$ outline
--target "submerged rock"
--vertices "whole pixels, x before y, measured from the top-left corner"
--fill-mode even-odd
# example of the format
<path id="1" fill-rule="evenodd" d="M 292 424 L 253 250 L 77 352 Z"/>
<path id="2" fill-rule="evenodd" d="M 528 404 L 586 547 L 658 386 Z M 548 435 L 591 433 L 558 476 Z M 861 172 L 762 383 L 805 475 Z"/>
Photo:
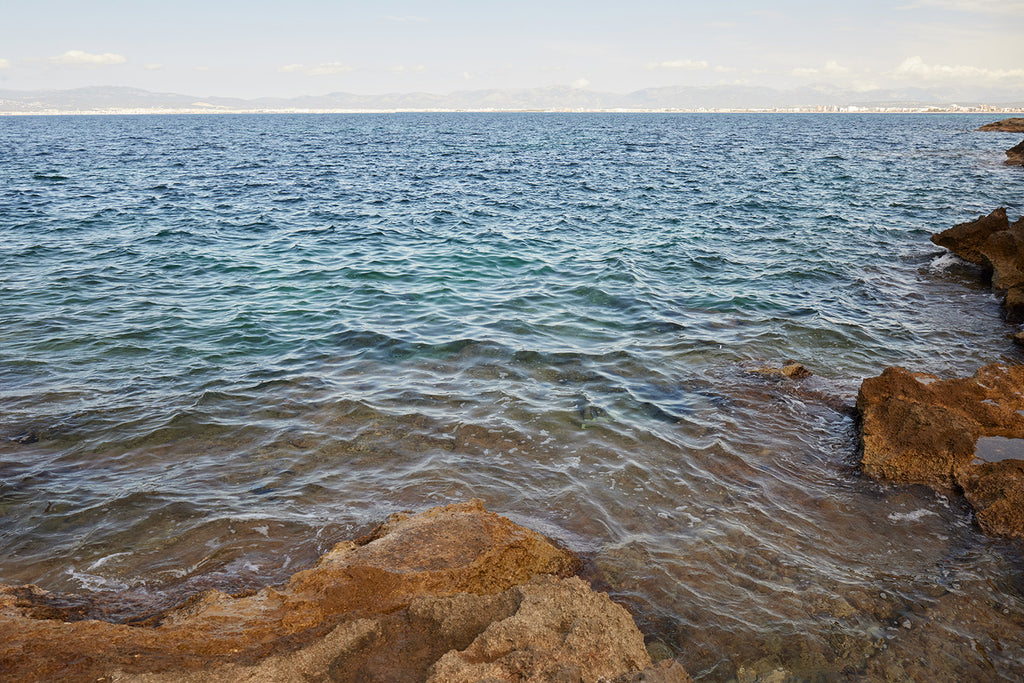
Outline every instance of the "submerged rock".
<path id="1" fill-rule="evenodd" d="M 948 249 L 961 258 L 982 267 L 991 280 L 993 286 L 1006 292 L 1003 305 L 1008 318 L 1012 320 L 1024 319 L 1024 216 L 1011 225 L 1004 208 L 998 208 L 987 216 L 983 216 L 974 221 L 959 224 L 930 238 L 932 242 Z"/>
<path id="2" fill-rule="evenodd" d="M 1004 163 L 1005 165 L 1018 166 L 1024 166 L 1024 140 L 1022 142 L 1011 148 L 1006 151 L 1007 159 Z"/>
<path id="3" fill-rule="evenodd" d="M 794 380 L 801 379 L 812 376 L 813 373 L 801 364 L 794 361 L 787 361 L 782 367 L 778 368 L 766 366 L 753 371 L 759 374 L 780 377 Z"/>
<path id="4" fill-rule="evenodd" d="M 533 672 L 543 681 L 547 672 L 561 672 L 567 681 L 593 681 L 636 673 L 651 665 L 640 633 L 626 611 L 572 575 L 579 567 L 579 560 L 544 537 L 485 510 L 479 501 L 431 509 L 416 515 L 395 515 L 367 538 L 338 544 L 310 569 L 296 573 L 285 585 L 238 597 L 211 590 L 136 626 L 91 620 L 67 622 L 46 592 L 34 587 L 0 587 L 0 671 L 4 680 L 147 680 L 154 681 L 297 680 L 479 680 L 472 678 L 446 678 L 448 672 L 487 664 L 488 671 Z"/>
<path id="5" fill-rule="evenodd" d="M 1009 118 L 984 125 L 975 130 L 985 132 L 1024 132 L 1024 118 Z"/>
<path id="6" fill-rule="evenodd" d="M 975 509 L 979 525 L 986 533 L 1024 538 L 1024 366 L 989 365 L 979 369 L 973 377 L 946 380 L 896 367 L 886 369 L 880 376 L 863 381 L 856 404 L 861 418 L 862 468 L 870 476 L 899 484 L 923 484 L 944 492 L 961 490 Z"/>

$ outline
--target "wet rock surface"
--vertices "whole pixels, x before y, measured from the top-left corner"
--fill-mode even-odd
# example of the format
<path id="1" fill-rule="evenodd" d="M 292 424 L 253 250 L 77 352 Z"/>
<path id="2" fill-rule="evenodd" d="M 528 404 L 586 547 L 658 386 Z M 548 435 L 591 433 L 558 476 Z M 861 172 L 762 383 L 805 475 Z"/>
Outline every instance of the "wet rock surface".
<path id="1" fill-rule="evenodd" d="M 544 537 L 485 510 L 479 501 L 431 509 L 416 515 L 395 515 L 366 538 L 338 544 L 311 568 L 294 574 L 287 584 L 236 597 L 212 590 L 134 626 L 83 619 L 51 594 L 34 587 L 0 587 L 0 680 L 288 681 L 292 680 L 355 681 L 481 680 L 479 676 L 516 680 L 592 681 L 637 673 L 652 665 L 639 631 L 626 611 L 573 575 L 579 568 L 579 560 Z"/>
<path id="2" fill-rule="evenodd" d="M 1009 118 L 984 125 L 975 130 L 985 132 L 1024 132 L 1024 118 Z"/>
<path id="3" fill-rule="evenodd" d="M 871 476 L 899 484 L 923 484 L 943 492 L 962 491 L 975 510 L 978 523 L 986 533 L 1024 539 L 1024 407 L 1024 367 L 993 364 L 981 368 L 972 378 L 942 380 L 932 375 L 913 373 L 901 368 L 888 368 L 879 376 L 863 381 L 856 404 L 861 418 L 862 468 Z"/>
<path id="4" fill-rule="evenodd" d="M 930 241 L 948 249 L 961 258 L 971 263 L 981 266 L 994 287 L 1005 291 L 1004 309 L 1008 318 L 1012 320 L 1024 320 L 1024 217 L 1010 224 L 1005 208 L 998 208 L 987 216 L 980 217 L 974 221 L 960 224 L 932 236 Z"/>

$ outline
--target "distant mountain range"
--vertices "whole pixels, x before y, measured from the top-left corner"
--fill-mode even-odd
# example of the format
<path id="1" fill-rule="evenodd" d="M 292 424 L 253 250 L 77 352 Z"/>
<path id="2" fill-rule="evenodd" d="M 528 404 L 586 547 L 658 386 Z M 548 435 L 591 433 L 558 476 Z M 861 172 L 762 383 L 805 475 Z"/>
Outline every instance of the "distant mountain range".
<path id="1" fill-rule="evenodd" d="M 607 93 L 561 86 L 539 88 L 459 91 L 444 95 L 417 92 L 367 96 L 340 92 L 317 96 L 245 99 L 161 93 L 126 87 L 89 87 L 65 90 L 18 91 L 0 89 L 0 113 L 40 113 L 138 111 L 326 111 L 463 110 L 666 110 L 811 109 L 822 107 L 898 108 L 903 107 L 975 107 L 985 105 L 1006 108 L 1024 108 L 1024 91 L 1003 91 L 980 88 L 919 88 L 848 91 L 826 86 L 816 86 L 785 90 L 751 86 L 670 87 L 648 88 L 625 94 Z"/>

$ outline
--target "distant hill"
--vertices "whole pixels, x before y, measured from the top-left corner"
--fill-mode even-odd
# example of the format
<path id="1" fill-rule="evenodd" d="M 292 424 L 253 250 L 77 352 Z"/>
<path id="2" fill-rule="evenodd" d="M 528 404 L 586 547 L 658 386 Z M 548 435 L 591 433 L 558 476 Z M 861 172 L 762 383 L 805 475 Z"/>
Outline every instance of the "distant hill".
<path id="1" fill-rule="evenodd" d="M 455 91 L 445 95 L 426 93 L 399 93 L 369 96 L 340 92 L 317 96 L 245 99 L 152 92 L 129 87 L 91 87 L 63 90 L 20 91 L 0 89 L 0 113 L 49 113 L 139 111 L 309 111 L 480 110 L 664 110 L 780 109 L 830 107 L 892 108 L 905 107 L 974 107 L 985 105 L 1024 110 L 1024 92 L 993 91 L 982 88 L 960 89 L 883 89 L 864 92 L 846 91 L 823 85 L 787 90 L 750 86 L 668 87 L 648 88 L 625 94 L 608 93 L 561 86 L 521 89 Z"/>

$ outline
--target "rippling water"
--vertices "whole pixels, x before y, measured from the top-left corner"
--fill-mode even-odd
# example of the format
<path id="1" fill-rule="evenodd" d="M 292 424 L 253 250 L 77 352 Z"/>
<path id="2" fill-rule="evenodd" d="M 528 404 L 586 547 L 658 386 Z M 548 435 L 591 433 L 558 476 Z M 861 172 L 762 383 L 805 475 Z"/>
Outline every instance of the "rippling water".
<path id="1" fill-rule="evenodd" d="M 993 117 L 939 116 L 430 114 L 422 115 L 0 118 L 0 580 L 96 597 L 113 618 L 127 618 L 209 587 L 236 590 L 282 580 L 325 549 L 395 511 L 479 497 L 492 509 L 558 538 L 588 558 L 588 577 L 631 609 L 655 648 L 678 656 L 694 674 L 712 681 L 782 668 L 799 676 L 1009 679 L 1024 676 L 1024 567 L 1018 547 L 981 537 L 961 500 L 876 484 L 858 474 L 852 405 L 860 380 L 894 364 L 945 375 L 965 374 L 990 361 L 1020 362 L 994 295 L 927 241 L 931 233 L 1004 205 L 1021 214 L 1023 173 L 1000 165 L 1013 135 L 970 132 Z M 790 358 L 804 363 L 816 376 L 796 383 L 752 372 Z"/>

